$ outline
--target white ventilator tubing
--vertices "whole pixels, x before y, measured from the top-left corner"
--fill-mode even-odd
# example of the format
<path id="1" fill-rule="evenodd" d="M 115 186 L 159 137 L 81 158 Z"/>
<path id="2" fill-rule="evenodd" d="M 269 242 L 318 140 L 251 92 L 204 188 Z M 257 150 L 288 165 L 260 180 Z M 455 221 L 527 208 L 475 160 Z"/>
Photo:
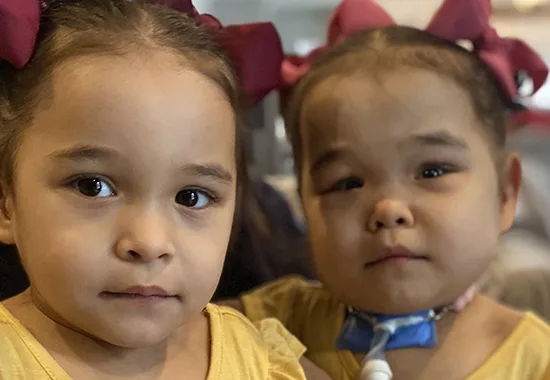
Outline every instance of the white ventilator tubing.
<path id="1" fill-rule="evenodd" d="M 375 359 L 366 362 L 361 368 L 359 376 L 359 380 L 391 380 L 393 376 L 391 369 L 388 363 L 385 360 Z"/>
<path id="2" fill-rule="evenodd" d="M 398 318 L 374 325 L 374 330 L 377 334 L 370 352 L 366 356 L 361 365 L 361 369 L 359 375 L 359 380 L 391 380 L 393 376 L 391 369 L 385 358 L 385 347 L 390 337 L 395 333 L 398 328 L 408 326 L 415 325 L 424 322 L 427 318 L 416 316 Z M 433 310 L 428 318 L 433 318 Z"/>

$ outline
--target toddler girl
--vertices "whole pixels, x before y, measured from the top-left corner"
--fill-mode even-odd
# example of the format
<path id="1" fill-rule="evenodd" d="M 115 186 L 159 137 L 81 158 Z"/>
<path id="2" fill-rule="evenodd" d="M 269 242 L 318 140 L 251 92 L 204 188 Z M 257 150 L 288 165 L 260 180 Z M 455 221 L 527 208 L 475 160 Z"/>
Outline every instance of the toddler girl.
<path id="1" fill-rule="evenodd" d="M 220 45 L 227 46 L 238 67 L 243 89 L 256 100 L 279 83 L 278 64 L 262 65 L 255 49 L 274 50 L 269 59 L 282 56 L 277 34 L 270 24 L 222 28 L 212 16 L 198 15 L 188 1 L 170 1 L 171 8 L 161 4 L 120 0 L 61 0 L 42 5 L 38 0 L 1 0 L 0 5 L 0 241 L 16 245 L 30 282 L 30 291 L 0 304 L 0 379 L 304 379 L 298 359 L 304 348 L 279 323 L 269 319 L 254 326 L 238 313 L 208 304 L 219 279 L 231 230 L 239 172 L 237 131 L 238 93 L 233 70 Z M 261 66 L 261 78 L 246 71 Z"/>
<path id="2" fill-rule="evenodd" d="M 245 312 L 252 320 L 275 316 L 308 347 L 307 356 L 335 379 L 425 379 L 550 379 L 550 328 L 532 313 L 521 314 L 478 295 L 461 313 L 451 313 L 450 303 L 474 283 L 491 262 L 499 235 L 511 226 L 521 180 L 520 158 L 504 150 L 509 107 L 519 94 L 515 79 L 521 73 L 529 74 L 536 90 L 543 84 L 549 71 L 540 58 L 521 41 L 501 38 L 489 24 L 490 4 L 488 0 L 446 0 L 425 31 L 398 25 L 375 3 L 368 0 L 344 0 L 337 10 L 329 29 L 329 46 L 316 50 L 308 59 L 287 61 L 283 67 L 289 85 L 295 85 L 286 108 L 287 130 L 293 146 L 302 202 L 308 224 L 312 256 L 320 284 L 310 283 L 297 278 L 286 278 L 242 297 Z M 471 51 L 455 43 L 469 41 Z"/>

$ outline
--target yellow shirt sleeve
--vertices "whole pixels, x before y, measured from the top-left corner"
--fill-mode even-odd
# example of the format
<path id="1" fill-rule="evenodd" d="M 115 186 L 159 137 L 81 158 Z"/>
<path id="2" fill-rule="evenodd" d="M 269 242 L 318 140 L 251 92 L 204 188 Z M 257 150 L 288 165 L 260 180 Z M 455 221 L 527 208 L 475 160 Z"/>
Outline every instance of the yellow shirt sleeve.
<path id="1" fill-rule="evenodd" d="M 231 308 L 209 305 L 206 310 L 211 319 L 212 358 L 210 372 L 208 380 L 238 379 L 243 380 L 305 380 L 305 375 L 298 359 L 305 353 L 305 347 L 276 319 L 265 319 L 252 323 L 243 315 Z"/>
<path id="2" fill-rule="evenodd" d="M 467 380 L 483 380 L 487 379 L 504 380 L 550 380 L 550 327 L 539 318 L 531 313 L 526 313 L 522 320 L 511 334 L 487 361 L 476 371 Z"/>
<path id="3" fill-rule="evenodd" d="M 260 332 L 263 339 L 267 344 L 268 354 L 268 374 L 267 379 L 272 380 L 286 380 L 297 379 L 304 376 L 302 367 L 296 360 L 302 357 L 306 350 L 304 345 L 296 338 L 286 330 L 282 324 L 276 319 L 270 318 L 258 321 L 254 323 Z"/>
<path id="4" fill-rule="evenodd" d="M 307 313 L 306 299 L 311 292 L 312 288 L 318 286 L 318 282 L 307 281 L 299 276 L 287 276 L 252 291 L 242 296 L 241 300 L 244 309 L 244 313 L 250 320 L 255 321 L 267 318 L 275 318 L 280 321 L 286 328 L 293 332 L 301 330 L 296 325 L 301 318 L 303 313 Z"/>

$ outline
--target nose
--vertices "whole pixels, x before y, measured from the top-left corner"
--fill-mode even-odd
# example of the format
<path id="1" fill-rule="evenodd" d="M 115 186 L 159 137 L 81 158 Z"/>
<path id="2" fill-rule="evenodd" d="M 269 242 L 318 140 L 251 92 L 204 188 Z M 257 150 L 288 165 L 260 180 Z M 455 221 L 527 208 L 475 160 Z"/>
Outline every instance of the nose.
<path id="1" fill-rule="evenodd" d="M 389 229 L 402 227 L 405 228 L 411 228 L 414 224 L 414 218 L 408 206 L 401 201 L 390 199 L 383 199 L 376 203 L 373 211 L 368 220 L 368 230 L 374 233 L 384 228 Z"/>
<path id="2" fill-rule="evenodd" d="M 169 262 L 175 253 L 175 248 L 172 240 L 170 231 L 173 224 L 159 212 L 155 210 L 149 211 L 136 213 L 136 212 L 127 213 L 126 217 L 121 218 L 123 225 L 121 229 L 121 233 L 116 245 L 115 251 L 117 256 L 124 261 L 133 262 L 149 263 L 158 260 Z"/>

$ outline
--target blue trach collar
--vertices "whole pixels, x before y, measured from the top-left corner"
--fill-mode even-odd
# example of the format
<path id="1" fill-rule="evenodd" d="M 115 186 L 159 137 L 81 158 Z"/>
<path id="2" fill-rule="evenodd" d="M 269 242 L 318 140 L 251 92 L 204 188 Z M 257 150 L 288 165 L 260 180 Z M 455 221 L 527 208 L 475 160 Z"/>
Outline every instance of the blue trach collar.
<path id="1" fill-rule="evenodd" d="M 428 348 L 436 346 L 437 338 L 435 322 L 441 317 L 442 312 L 438 313 L 433 310 L 428 310 L 406 315 L 385 315 L 362 312 L 349 308 L 347 314 L 345 321 L 339 336 L 336 342 L 336 348 L 342 350 L 347 350 L 360 353 L 366 353 L 370 352 L 373 346 L 376 331 L 382 329 L 388 331 L 389 335 L 386 343 L 384 344 L 383 351 L 417 347 L 418 348 Z"/>
<path id="2" fill-rule="evenodd" d="M 361 312 L 350 308 L 339 336 L 336 343 L 338 349 L 367 354 L 362 361 L 359 376 L 359 380 L 391 380 L 393 376 L 391 368 L 386 360 L 385 352 L 391 350 L 416 347 L 425 348 L 434 347 L 437 341 L 435 322 L 443 317 L 451 308 L 444 308 L 437 312 L 431 310 L 405 315 L 384 315 Z"/>

